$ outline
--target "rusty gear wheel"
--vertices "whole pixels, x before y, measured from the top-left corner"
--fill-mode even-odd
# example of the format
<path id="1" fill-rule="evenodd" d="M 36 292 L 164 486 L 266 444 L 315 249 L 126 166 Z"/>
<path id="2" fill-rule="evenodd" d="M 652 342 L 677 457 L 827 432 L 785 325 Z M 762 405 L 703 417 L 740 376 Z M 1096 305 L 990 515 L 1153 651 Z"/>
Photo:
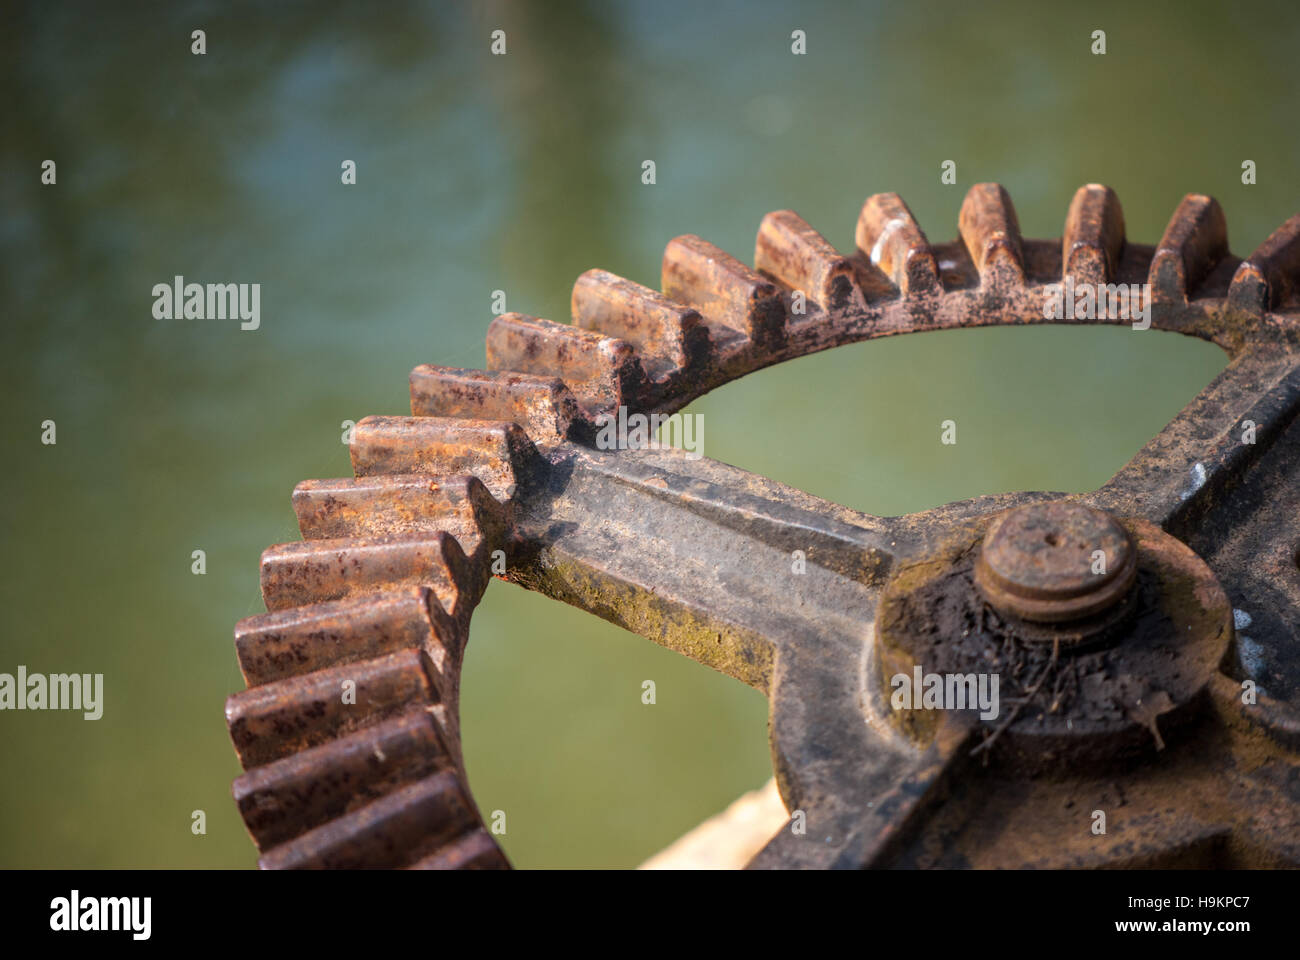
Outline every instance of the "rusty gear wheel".
<path id="1" fill-rule="evenodd" d="M 1245 261 L 1229 254 L 1224 214 L 1211 197 L 1187 195 L 1155 247 L 1126 242 L 1121 206 L 1110 188 L 1089 184 L 1074 194 L 1061 240 L 1024 240 L 1003 187 L 980 183 L 964 198 L 957 241 L 932 246 L 897 194 L 871 196 L 858 217 L 855 254 L 843 256 L 790 210 L 763 218 L 752 270 L 695 235 L 673 239 L 663 256 L 663 294 L 595 269 L 574 284 L 572 326 L 512 313 L 494 319 L 487 336 L 487 371 L 420 365 L 410 375 L 412 417 L 367 417 L 350 444 L 355 479 L 302 482 L 292 496 L 304 542 L 270 547 L 260 561 L 266 613 L 240 622 L 234 640 L 247 689 L 228 698 L 226 719 L 243 768 L 233 793 L 265 867 L 507 867 L 471 800 L 460 749 L 456 698 L 469 621 L 501 550 L 509 580 L 577 606 L 763 690 L 769 696 L 772 757 L 783 802 L 806 816 L 806 831 L 781 830 L 751 867 L 1295 865 L 1300 862 L 1300 423 L 1300 214 L 1290 218 Z M 982 497 L 896 519 L 867 516 L 727 465 L 665 449 L 600 450 L 598 420 L 619 410 L 668 415 L 715 387 L 773 363 L 872 337 L 957 327 L 1044 323 L 1044 298 L 1066 285 L 1149 283 L 1152 327 L 1208 339 L 1230 354 L 1229 366 L 1100 490 L 1078 497 L 1036 492 Z M 889 673 L 997 672 L 1012 708 L 988 721 L 965 709 L 912 714 L 891 709 Z M 1119 570 L 1091 583 L 1071 564 L 1099 553 Z M 790 577 L 791 551 L 806 552 L 807 574 Z M 1106 833 L 1089 830 L 1095 810 L 1107 812 Z"/>

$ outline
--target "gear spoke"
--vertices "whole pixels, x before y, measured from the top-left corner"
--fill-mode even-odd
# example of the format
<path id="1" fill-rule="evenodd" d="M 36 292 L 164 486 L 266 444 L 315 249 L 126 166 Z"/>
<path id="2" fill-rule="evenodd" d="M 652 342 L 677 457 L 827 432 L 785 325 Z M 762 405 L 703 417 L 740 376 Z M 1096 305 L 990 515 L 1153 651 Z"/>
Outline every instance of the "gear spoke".
<path id="1" fill-rule="evenodd" d="M 1286 432 L 1300 410 L 1300 351 L 1290 352 L 1278 346 L 1261 346 L 1241 352 L 1224 371 L 1104 486 L 1087 499 L 1099 506 L 1124 515 L 1142 516 L 1184 539 L 1203 524 L 1276 443 L 1286 444 Z"/>
<path id="2" fill-rule="evenodd" d="M 521 499 L 515 535 L 522 543 L 510 579 L 587 610 L 766 690 L 774 648 L 790 644 L 860 644 L 874 607 L 875 591 L 889 574 L 896 537 L 891 522 L 851 511 L 725 464 L 689 457 L 676 450 L 593 451 L 572 447 L 557 458 L 550 484 Z"/>

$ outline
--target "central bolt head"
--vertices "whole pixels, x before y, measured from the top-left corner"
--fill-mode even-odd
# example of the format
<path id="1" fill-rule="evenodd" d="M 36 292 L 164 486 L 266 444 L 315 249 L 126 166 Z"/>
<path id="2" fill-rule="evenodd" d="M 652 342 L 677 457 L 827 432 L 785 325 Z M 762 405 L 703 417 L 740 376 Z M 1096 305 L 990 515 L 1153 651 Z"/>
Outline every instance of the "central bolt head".
<path id="1" fill-rule="evenodd" d="M 988 529 L 975 568 L 976 586 L 998 612 L 1034 622 L 1059 623 L 1083 619 L 1107 610 L 1127 594 L 1136 577 L 1136 550 L 1126 530 L 1108 513 L 1078 504 L 1057 501 L 1017 507 L 995 519 Z"/>

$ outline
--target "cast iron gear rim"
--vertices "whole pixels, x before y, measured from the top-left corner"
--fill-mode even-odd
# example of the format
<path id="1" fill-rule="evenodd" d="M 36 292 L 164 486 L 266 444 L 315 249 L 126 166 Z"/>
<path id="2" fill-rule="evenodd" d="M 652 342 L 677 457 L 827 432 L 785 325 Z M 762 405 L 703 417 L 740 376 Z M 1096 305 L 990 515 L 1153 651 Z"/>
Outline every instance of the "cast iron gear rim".
<path id="1" fill-rule="evenodd" d="M 247 689 L 227 699 L 226 720 L 243 769 L 232 790 L 264 868 L 357 867 L 486 868 L 509 866 L 472 803 L 461 754 L 456 697 L 470 616 L 488 584 L 494 550 L 508 555 L 508 579 L 579 606 L 760 688 L 770 696 L 773 761 L 786 808 L 806 811 L 807 837 L 779 832 L 751 866 L 1006 865 L 1149 865 L 1199 857 L 1263 863 L 1300 863 L 1294 750 L 1300 737 L 1300 588 L 1296 582 L 1300 384 L 1300 213 L 1290 218 L 1245 261 L 1229 254 L 1224 215 L 1212 197 L 1185 196 L 1156 247 L 1127 243 L 1120 203 L 1109 187 L 1088 184 L 1074 194 L 1061 240 L 1023 240 L 1006 190 L 979 183 L 964 198 L 957 241 L 932 246 L 897 194 L 874 194 L 860 210 L 854 255 L 842 255 L 791 210 L 762 219 L 752 269 L 695 235 L 674 238 L 663 255 L 663 294 L 597 269 L 574 284 L 572 326 L 514 313 L 496 317 L 487 334 L 487 371 L 420 365 L 410 375 L 412 417 L 368 417 L 357 424 L 350 449 L 355 478 L 299 483 L 292 498 L 304 541 L 270 547 L 260 561 L 266 613 L 239 622 L 234 642 Z M 1102 489 L 1073 499 L 1119 516 L 1143 518 L 1191 545 L 1213 568 L 1232 601 L 1253 611 L 1248 651 L 1238 637 L 1214 686 L 1207 749 L 1221 748 L 1232 762 L 1177 770 L 1193 788 L 1167 795 L 1166 810 L 1112 818 L 1111 833 L 1085 845 L 1060 838 L 1059 785 L 1034 783 L 1014 797 L 978 781 L 989 771 L 954 777 L 973 735 L 969 725 L 943 722 L 930 743 L 918 744 L 865 719 L 863 624 L 871 624 L 883 583 L 964 522 L 1061 495 L 1030 493 L 983 497 L 900 518 L 869 517 L 720 463 L 649 450 L 596 451 L 596 418 L 617 411 L 670 414 L 713 388 L 768 365 L 835 346 L 894 334 L 975 326 L 1044 323 L 1044 297 L 1062 283 L 1150 283 L 1152 327 L 1207 339 L 1229 352 L 1230 365 Z M 798 587 L 803 619 L 787 612 L 790 584 L 774 579 L 794 548 L 807 551 L 809 575 Z M 1028 826 L 1011 846 L 991 847 L 970 824 L 992 815 Z M 1240 680 L 1259 679 L 1259 704 L 1240 704 Z M 622 545 L 635 538 L 663 559 L 639 562 Z M 692 556 L 692 545 L 713 540 L 730 558 Z M 949 831 L 941 850 L 926 830 L 930 819 Z M 651 529 L 640 517 L 650 508 L 673 518 Z M 1132 787 L 1142 801 L 1166 794 Z M 1255 443 L 1237 440 L 1249 420 Z"/>

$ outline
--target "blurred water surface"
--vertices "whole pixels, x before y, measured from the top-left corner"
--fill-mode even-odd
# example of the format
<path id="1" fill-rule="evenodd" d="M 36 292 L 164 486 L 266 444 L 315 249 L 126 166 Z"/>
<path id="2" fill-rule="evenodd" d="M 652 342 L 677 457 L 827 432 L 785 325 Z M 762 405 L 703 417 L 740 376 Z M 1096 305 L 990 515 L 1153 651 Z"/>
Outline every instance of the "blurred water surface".
<path id="1" fill-rule="evenodd" d="M 934 240 L 950 239 L 968 185 L 996 179 L 1012 192 L 1026 236 L 1057 236 L 1074 188 L 1098 180 L 1119 191 L 1131 238 L 1154 243 L 1184 192 L 1215 194 L 1227 210 L 1233 249 L 1244 256 L 1297 206 L 1296 7 L 1178 4 L 1139 10 L 1126 3 L 962 5 L 606 4 L 585 4 L 6 4 L 0 36 L 4 93 L 0 148 L 3 428 L 10 456 L 0 499 L 0 670 L 104 672 L 107 704 L 99 722 L 54 712 L 0 714 L 0 866 L 251 866 L 256 858 L 228 794 L 237 766 L 222 722 L 222 698 L 241 687 L 230 635 L 235 619 L 260 611 L 256 558 L 267 544 L 297 538 L 288 496 L 298 479 L 348 475 L 341 421 L 407 410 L 406 374 L 418 361 L 481 367 L 491 291 L 506 290 L 509 309 L 565 320 L 573 278 L 596 265 L 655 287 L 664 243 L 692 231 L 749 261 L 760 216 L 790 206 L 846 250 L 861 201 L 873 191 L 898 190 Z M 949 332 L 856 345 L 768 370 L 701 399 L 706 453 L 860 509 L 891 515 L 974 495 L 1025 488 L 1077 491 L 1100 485 L 1224 365 L 1217 348 L 1173 336 L 1106 328 Z M 462 698 L 467 762 L 480 808 L 507 811 L 506 850 L 519 866 L 631 866 L 769 775 L 765 702 L 757 692 L 574 610 L 496 582 L 475 617 Z M 236 321 L 154 320 L 150 288 L 179 274 L 199 282 L 260 282 L 262 329 L 241 333 Z M 937 443 L 939 421 L 960 421 L 956 447 Z M 489 55 L 489 33 L 507 31 L 508 55 Z M 57 160 L 57 185 L 39 185 L 42 160 Z M 1107 55 L 1089 53 L 1092 30 L 1107 30 Z M 39 444 L 44 419 L 57 421 L 57 446 Z M 1241 160 L 1257 162 L 1258 185 L 1240 183 Z M 206 30 L 207 55 L 190 54 L 190 32 Z M 789 53 L 793 29 L 807 31 L 807 55 Z M 340 185 L 341 161 L 357 162 L 357 185 Z M 657 681 L 657 705 L 640 704 L 642 680 Z M 957 162 L 958 185 L 938 183 L 945 159 Z M 191 575 L 192 550 L 207 551 L 207 575 Z M 191 812 L 206 811 L 207 835 L 191 834 Z M 657 162 L 657 184 L 640 183 L 643 160 Z"/>

